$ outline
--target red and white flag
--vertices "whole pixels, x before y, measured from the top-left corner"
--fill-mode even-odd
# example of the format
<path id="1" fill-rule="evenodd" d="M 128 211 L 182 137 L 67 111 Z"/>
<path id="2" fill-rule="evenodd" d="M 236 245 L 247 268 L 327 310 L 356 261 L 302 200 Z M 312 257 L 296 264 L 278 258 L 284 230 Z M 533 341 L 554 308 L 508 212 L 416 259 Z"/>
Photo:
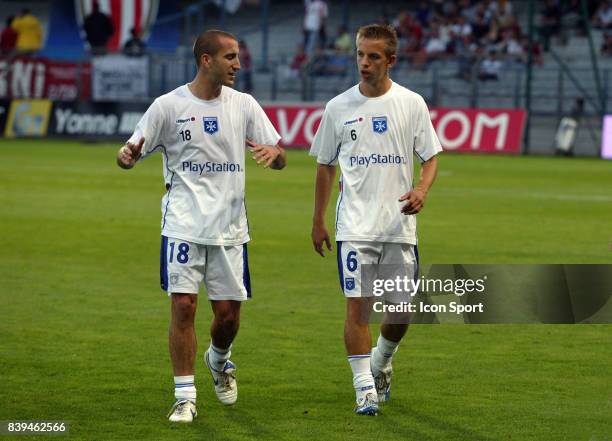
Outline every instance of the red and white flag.
<path id="1" fill-rule="evenodd" d="M 115 31 L 109 42 L 108 47 L 109 51 L 115 51 L 120 50 L 124 43 L 131 38 L 130 30 L 134 28 L 140 31 L 143 40 L 146 40 L 152 27 L 155 22 L 158 12 L 159 0 L 97 0 L 101 12 L 111 17 Z M 96 0 L 75 0 L 75 8 L 79 27 L 82 29 L 85 18 L 93 11 L 93 5 Z"/>

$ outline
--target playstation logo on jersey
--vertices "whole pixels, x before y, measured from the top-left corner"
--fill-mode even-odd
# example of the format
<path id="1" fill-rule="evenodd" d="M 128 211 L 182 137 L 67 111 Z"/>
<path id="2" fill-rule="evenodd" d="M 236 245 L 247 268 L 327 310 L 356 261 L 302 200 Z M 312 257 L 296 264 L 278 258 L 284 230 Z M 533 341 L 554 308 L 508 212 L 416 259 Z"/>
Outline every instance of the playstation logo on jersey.
<path id="1" fill-rule="evenodd" d="M 388 126 L 387 123 L 387 119 L 386 115 L 381 117 L 373 117 L 372 120 L 372 128 L 375 133 L 381 134 L 387 131 Z"/>
<path id="2" fill-rule="evenodd" d="M 204 131 L 209 134 L 213 134 L 219 131 L 219 127 L 218 121 L 217 117 L 203 117 Z"/>
<path id="3" fill-rule="evenodd" d="M 345 289 L 347 290 L 351 290 L 355 289 L 355 279 L 353 278 L 346 278 L 345 281 Z"/>

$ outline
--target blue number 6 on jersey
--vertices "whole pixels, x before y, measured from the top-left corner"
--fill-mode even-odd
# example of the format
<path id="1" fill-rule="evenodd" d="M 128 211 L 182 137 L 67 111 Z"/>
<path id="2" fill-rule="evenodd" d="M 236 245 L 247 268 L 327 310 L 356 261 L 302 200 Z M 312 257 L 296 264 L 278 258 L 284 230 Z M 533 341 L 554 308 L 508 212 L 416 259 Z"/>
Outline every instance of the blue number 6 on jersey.
<path id="1" fill-rule="evenodd" d="M 358 265 L 358 260 L 357 262 L 356 255 L 357 255 L 356 251 L 351 251 L 347 254 L 347 258 L 346 262 L 348 271 L 352 272 L 356 270 Z"/>

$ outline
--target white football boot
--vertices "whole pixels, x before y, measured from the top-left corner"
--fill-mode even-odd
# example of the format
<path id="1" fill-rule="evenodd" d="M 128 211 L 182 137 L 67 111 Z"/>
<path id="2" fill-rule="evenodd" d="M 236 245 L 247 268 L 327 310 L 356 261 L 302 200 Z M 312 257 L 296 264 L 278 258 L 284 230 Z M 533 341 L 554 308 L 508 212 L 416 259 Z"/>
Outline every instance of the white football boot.
<path id="1" fill-rule="evenodd" d="M 187 400 L 177 400 L 172 407 L 168 415 L 169 420 L 172 422 L 191 423 L 196 416 L 197 418 L 197 413 L 195 404 L 191 401 Z"/>
<path id="2" fill-rule="evenodd" d="M 389 363 L 388 366 L 379 371 L 375 376 L 374 374 L 374 380 L 379 403 L 385 402 L 390 400 L 390 394 L 391 380 L 393 371 L 391 363 Z M 371 358 L 371 368 L 373 375 L 376 370 L 372 364 L 372 360 L 374 360 L 374 355 Z M 372 354 L 377 351 L 377 347 L 372 349 Z"/>
<path id="3" fill-rule="evenodd" d="M 355 413 L 359 415 L 363 415 L 376 416 L 379 411 L 377 394 L 374 386 L 368 386 L 360 389 L 356 391 L 356 404 L 354 409 Z"/>
<path id="4" fill-rule="evenodd" d="M 236 402 L 238 393 L 237 389 L 236 374 L 236 366 L 229 360 L 227 360 L 221 372 L 215 370 L 211 365 L 209 359 L 209 351 L 207 350 L 205 354 L 205 362 L 211 373 L 217 397 L 222 404 L 227 405 L 232 405 Z"/>

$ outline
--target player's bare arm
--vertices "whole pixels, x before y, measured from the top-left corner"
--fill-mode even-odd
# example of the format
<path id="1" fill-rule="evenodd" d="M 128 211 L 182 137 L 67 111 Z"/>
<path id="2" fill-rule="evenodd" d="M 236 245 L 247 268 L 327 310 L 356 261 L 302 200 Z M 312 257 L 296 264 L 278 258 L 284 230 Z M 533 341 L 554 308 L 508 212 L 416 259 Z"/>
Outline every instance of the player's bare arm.
<path id="1" fill-rule="evenodd" d="M 427 193 L 435 180 L 437 172 L 437 156 L 434 156 L 427 161 L 425 161 L 421 166 L 421 175 L 419 183 L 415 187 L 414 189 L 400 197 L 399 202 L 408 202 L 402 206 L 401 211 L 405 215 L 410 215 L 419 213 L 424 206 Z"/>
<path id="2" fill-rule="evenodd" d="M 247 139 L 246 142 L 253 154 L 252 158 L 256 161 L 258 165 L 263 164 L 265 169 L 269 167 L 278 170 L 283 169 L 287 163 L 285 150 L 277 144 L 276 146 L 257 144 L 252 141 Z"/>
<path id="3" fill-rule="evenodd" d="M 133 168 L 135 164 L 141 156 L 141 153 L 145 140 L 143 136 L 137 143 L 132 143 L 128 142 L 123 146 L 119 150 L 117 156 L 117 162 L 118 166 L 124 169 L 129 169 Z"/>
<path id="4" fill-rule="evenodd" d="M 311 237 L 315 251 L 323 257 L 326 255 L 322 244 L 325 243 L 329 251 L 332 251 L 330 236 L 325 224 L 325 214 L 329 201 L 332 187 L 336 172 L 336 166 L 331 166 L 323 164 L 318 164 L 317 170 L 315 192 L 315 204 Z"/>

